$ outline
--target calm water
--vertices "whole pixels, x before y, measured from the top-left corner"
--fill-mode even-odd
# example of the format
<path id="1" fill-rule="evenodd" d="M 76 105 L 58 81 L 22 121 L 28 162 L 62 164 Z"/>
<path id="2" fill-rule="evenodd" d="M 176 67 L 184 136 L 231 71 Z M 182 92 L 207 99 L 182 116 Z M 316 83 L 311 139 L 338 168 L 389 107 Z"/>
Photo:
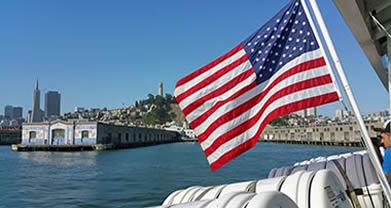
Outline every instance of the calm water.
<path id="1" fill-rule="evenodd" d="M 318 156 L 324 156 L 358 150 L 360 149 L 354 148 L 294 145 L 259 143 L 256 147 L 235 160 L 215 173 L 211 173 L 206 160 L 197 142 L 194 144 L 169 144 L 143 148 L 101 152 L 62 153 L 56 152 L 12 152 L 9 146 L 0 146 L 0 207 L 133 207 L 144 207 L 161 204 L 167 195 L 175 190 L 193 185 L 213 185 L 265 178 L 271 168 L 290 165 L 295 162 Z"/>

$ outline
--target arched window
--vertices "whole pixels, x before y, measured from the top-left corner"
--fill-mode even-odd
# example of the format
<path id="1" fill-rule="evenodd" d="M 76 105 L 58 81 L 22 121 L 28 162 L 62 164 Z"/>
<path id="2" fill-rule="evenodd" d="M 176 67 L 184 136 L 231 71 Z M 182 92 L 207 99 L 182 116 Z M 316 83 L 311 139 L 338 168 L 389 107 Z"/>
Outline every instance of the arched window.
<path id="1" fill-rule="evenodd" d="M 82 140 L 84 138 L 89 138 L 89 131 L 85 131 L 87 130 L 81 132 L 81 136 Z"/>
<path id="2" fill-rule="evenodd" d="M 31 141 L 36 138 L 36 132 L 34 131 L 30 131 L 29 134 L 29 142 L 33 142 Z"/>
<path id="3" fill-rule="evenodd" d="M 89 138 L 89 131 L 85 130 L 81 132 L 81 143 L 83 143 L 83 139 L 85 138 Z"/>

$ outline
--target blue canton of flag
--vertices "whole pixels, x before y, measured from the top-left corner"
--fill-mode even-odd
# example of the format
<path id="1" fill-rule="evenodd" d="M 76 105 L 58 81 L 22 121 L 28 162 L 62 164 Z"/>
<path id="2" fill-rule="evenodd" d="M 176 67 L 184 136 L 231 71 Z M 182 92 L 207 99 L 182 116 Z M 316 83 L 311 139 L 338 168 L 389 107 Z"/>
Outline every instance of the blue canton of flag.
<path id="1" fill-rule="evenodd" d="M 268 22 L 246 40 L 242 42 L 242 46 L 243 46 L 253 67 L 257 74 L 257 83 L 260 83 L 268 79 L 285 64 L 302 54 L 319 48 L 319 47 L 303 8 L 299 2 L 300 1 L 295 1 L 284 8 Z"/>
<path id="2" fill-rule="evenodd" d="M 339 100 L 340 95 L 333 79 L 332 73 L 325 59 L 304 6 L 300 0 L 293 0 L 276 15 L 256 32 L 227 53 L 176 82 L 175 96 L 178 103 L 191 127 L 195 132 L 212 170 L 216 170 L 247 150 L 255 146 L 263 130 L 269 122 L 276 118 L 300 110 Z"/>

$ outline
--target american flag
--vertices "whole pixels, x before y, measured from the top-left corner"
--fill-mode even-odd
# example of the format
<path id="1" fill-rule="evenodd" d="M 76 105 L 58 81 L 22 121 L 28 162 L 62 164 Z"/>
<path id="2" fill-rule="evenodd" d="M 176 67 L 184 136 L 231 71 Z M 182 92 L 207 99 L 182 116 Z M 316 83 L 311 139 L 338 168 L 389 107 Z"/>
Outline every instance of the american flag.
<path id="1" fill-rule="evenodd" d="M 332 76 L 332 72 L 326 63 L 323 52 L 320 47 L 303 6 L 299 0 L 293 0 L 257 31 L 227 53 L 201 68 L 179 80 L 176 85 L 175 94 L 177 101 L 192 129 L 194 129 L 202 148 L 213 172 L 242 153 L 255 146 L 263 130 L 269 122 L 278 117 L 289 113 L 339 100 L 340 94 Z"/>

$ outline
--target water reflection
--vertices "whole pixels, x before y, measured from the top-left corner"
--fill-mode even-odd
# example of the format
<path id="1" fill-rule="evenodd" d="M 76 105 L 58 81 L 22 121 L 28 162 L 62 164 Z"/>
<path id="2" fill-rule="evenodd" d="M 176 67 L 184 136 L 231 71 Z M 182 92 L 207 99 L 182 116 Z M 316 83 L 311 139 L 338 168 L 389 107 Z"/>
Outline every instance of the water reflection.
<path id="1" fill-rule="evenodd" d="M 41 165 L 52 165 L 68 167 L 79 166 L 83 165 L 84 166 L 96 166 L 98 156 L 99 152 L 92 151 L 90 152 L 20 152 L 19 157 L 24 160 L 28 160 Z"/>

